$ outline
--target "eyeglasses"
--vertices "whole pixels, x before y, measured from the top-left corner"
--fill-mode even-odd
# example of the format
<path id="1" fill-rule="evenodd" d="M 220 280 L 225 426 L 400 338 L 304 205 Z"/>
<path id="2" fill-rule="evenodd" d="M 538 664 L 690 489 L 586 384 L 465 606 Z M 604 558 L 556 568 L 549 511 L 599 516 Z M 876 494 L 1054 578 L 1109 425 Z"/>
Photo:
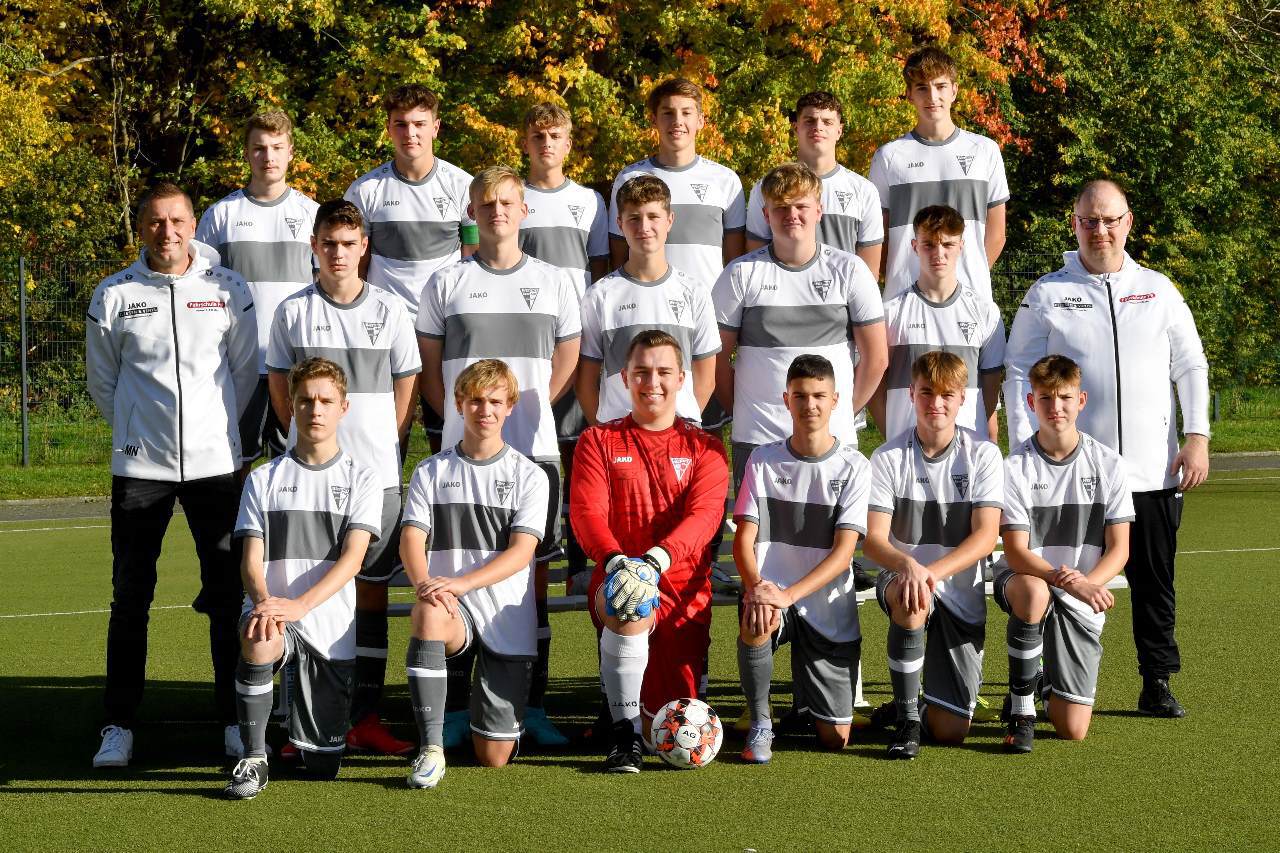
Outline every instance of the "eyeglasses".
<path id="1" fill-rule="evenodd" d="M 1106 230 L 1112 230 L 1119 226 L 1126 216 L 1129 215 L 1130 211 L 1126 211 L 1118 216 L 1110 217 L 1084 217 L 1074 214 L 1071 216 L 1086 230 L 1096 230 L 1100 224 Z"/>

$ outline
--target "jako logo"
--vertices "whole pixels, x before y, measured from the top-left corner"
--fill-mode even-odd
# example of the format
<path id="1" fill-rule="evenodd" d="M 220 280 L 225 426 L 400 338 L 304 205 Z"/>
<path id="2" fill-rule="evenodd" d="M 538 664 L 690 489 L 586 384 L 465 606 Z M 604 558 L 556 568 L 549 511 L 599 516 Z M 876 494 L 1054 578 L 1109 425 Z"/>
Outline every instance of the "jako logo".
<path id="1" fill-rule="evenodd" d="M 614 460 L 614 464 L 625 463 L 629 463 L 633 462 L 633 456 L 616 456 Z"/>

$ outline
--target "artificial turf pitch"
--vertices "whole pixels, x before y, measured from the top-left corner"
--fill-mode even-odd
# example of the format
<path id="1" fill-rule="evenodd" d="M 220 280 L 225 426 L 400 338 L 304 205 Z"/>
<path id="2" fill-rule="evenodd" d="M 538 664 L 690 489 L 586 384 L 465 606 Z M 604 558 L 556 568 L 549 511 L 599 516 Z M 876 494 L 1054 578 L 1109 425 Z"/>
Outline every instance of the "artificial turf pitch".
<path id="1" fill-rule="evenodd" d="M 97 747 L 110 569 L 107 520 L 0 522 L 0 720 L 0 842 L 6 850 L 469 849 L 954 850 L 1278 849 L 1274 814 L 1280 775 L 1273 696 L 1280 678 L 1274 649 L 1280 593 L 1274 518 L 1280 505 L 1280 472 L 1222 472 L 1187 497 L 1179 556 L 1179 634 L 1185 668 L 1172 684 L 1190 716 L 1174 721 L 1139 717 L 1128 594 L 1121 590 L 1103 636 L 1105 651 L 1093 728 L 1083 743 L 1057 742 L 1042 723 L 1032 756 L 1003 755 L 998 722 L 979 723 L 963 748 L 926 747 L 914 763 L 884 761 L 884 733 L 861 731 L 841 754 L 817 753 L 808 742 L 778 739 L 772 765 L 747 767 L 736 760 L 741 744 L 730 732 L 720 758 L 704 771 L 676 772 L 650 758 L 640 776 L 601 775 L 599 754 L 585 744 L 551 752 L 529 748 L 506 770 L 486 770 L 454 756 L 441 787 L 433 792 L 405 789 L 406 760 L 348 755 L 337 783 L 296 781 L 274 765 L 270 787 L 254 802 L 227 803 L 218 797 L 226 778 L 219 728 L 211 722 L 206 622 L 189 608 L 197 579 L 190 538 L 178 516 L 166 544 L 151 625 L 149 681 L 130 769 L 96 772 L 89 764 Z M 549 711 L 570 733 L 579 731 L 597 710 L 595 639 L 586 613 L 556 614 Z M 730 724 L 743 708 L 735 670 L 733 609 L 715 611 L 710 702 Z M 867 695 L 874 704 L 888 697 L 883 615 L 872 605 L 861 608 Z M 393 619 L 386 713 L 402 737 L 414 738 L 401 665 L 408 620 Z M 1006 676 L 1003 614 L 990 605 L 983 696 L 998 708 Z M 789 670 L 785 649 L 777 660 L 775 708 L 788 704 Z"/>

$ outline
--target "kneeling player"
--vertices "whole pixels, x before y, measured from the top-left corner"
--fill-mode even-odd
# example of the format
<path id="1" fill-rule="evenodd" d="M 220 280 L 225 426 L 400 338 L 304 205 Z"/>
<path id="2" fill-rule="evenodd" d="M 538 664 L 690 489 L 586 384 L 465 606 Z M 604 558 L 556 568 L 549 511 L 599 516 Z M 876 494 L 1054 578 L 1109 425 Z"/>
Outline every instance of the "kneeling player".
<path id="1" fill-rule="evenodd" d="M 828 426 L 838 398 L 833 365 L 820 355 L 800 355 L 789 366 L 783 399 L 792 419 L 792 437 L 756 448 L 748 460 L 736 501 L 734 555 L 743 583 L 743 604 L 738 645 L 739 672 L 751 719 L 743 759 L 751 763 L 767 763 L 771 759 L 772 727 L 768 705 L 774 653 L 782 643 L 793 642 L 792 671 L 797 694 L 806 697 L 810 706 L 798 710 L 812 714 L 822 746 L 839 751 L 848 741 L 853 713 L 853 680 L 859 658 L 861 641 L 851 561 L 860 535 L 865 535 L 870 465 L 854 446 L 832 435 Z"/>
<path id="2" fill-rule="evenodd" d="M 966 394 L 967 370 L 962 359 L 953 354 L 933 350 L 913 362 L 910 396 L 916 415 L 915 424 L 874 451 L 865 554 L 884 568 L 877 579 L 877 599 L 890 620 L 887 645 L 889 666 L 898 726 L 887 749 L 890 758 L 912 759 L 918 754 L 923 724 L 935 741 L 958 744 L 967 736 L 981 682 L 986 606 L 980 561 L 990 554 L 997 540 L 1003 493 L 1001 455 L 997 446 L 954 424 Z M 919 703 L 922 669 L 927 717 L 922 720 Z"/>
<path id="3" fill-rule="evenodd" d="M 410 482 L 401 535 L 401 559 L 416 592 L 406 664 L 410 696 L 420 736 L 420 750 L 407 781 L 411 788 L 434 788 L 445 773 L 443 742 L 448 659 L 477 650 L 470 714 L 472 740 L 477 758 L 485 766 L 504 766 L 514 757 L 520 736 L 537 648 L 537 612 L 534 599 L 533 564 L 535 550 L 542 537 L 547 514 L 548 481 L 538 466 L 502 440 L 503 425 L 520 398 L 516 377 L 503 361 L 485 358 L 464 369 L 454 382 L 454 403 L 462 421 L 462 440 L 419 464 Z"/>
<path id="4" fill-rule="evenodd" d="M 603 768 L 609 772 L 639 772 L 642 763 L 641 714 L 647 720 L 669 700 L 696 696 L 710 642 L 711 597 L 710 572 L 704 552 L 722 520 L 728 480 L 727 459 L 717 437 L 676 417 L 677 398 L 686 377 L 681 345 L 667 332 L 646 329 L 630 342 L 621 376 L 631 398 L 632 414 L 584 430 L 575 453 L 575 487 L 571 496 L 570 519 L 580 543 L 595 565 L 590 586 L 593 619 L 600 634 L 601 675 L 613 723 L 613 746 Z"/>
<path id="5" fill-rule="evenodd" d="M 371 539 L 380 535 L 382 492 L 374 472 L 357 465 L 337 444 L 337 427 L 348 408 L 346 378 L 341 368 L 324 358 L 308 358 L 289 371 L 288 384 L 297 439 L 293 450 L 254 470 L 246 482 L 234 535 L 243 539 L 242 577 L 247 596 L 241 622 L 241 658 L 236 671 L 237 712 L 246 757 L 237 763 L 223 794 L 232 799 L 251 799 L 267 786 L 266 729 L 272 706 L 272 677 L 286 662 L 296 662 L 298 689 L 290 710 L 289 739 L 300 751 L 307 768 L 322 778 L 336 778 L 348 728 L 355 668 L 355 579 Z"/>
<path id="6" fill-rule="evenodd" d="M 1002 524 L 1005 557 L 997 567 L 994 583 L 996 601 L 1009 616 L 1007 635 L 1009 660 L 1010 718 L 1004 744 L 1010 752 L 1026 753 L 1032 750 L 1036 714 L 1033 695 L 1040 658 L 1043 653 L 1045 686 L 1049 690 L 1048 715 L 1059 737 L 1074 740 L 1084 739 L 1090 724 L 1102 649 L 1100 638 L 1106 613 L 1115 603 L 1106 584 L 1124 568 L 1128 558 L 1129 526 L 1135 517 L 1122 459 L 1115 452 L 1075 427 L 1087 399 L 1078 365 L 1066 356 L 1051 355 L 1036 361 L 1028 376 L 1032 389 L 1026 400 L 1038 419 L 1038 431 L 1010 453 L 1005 465 L 1006 498 Z"/>

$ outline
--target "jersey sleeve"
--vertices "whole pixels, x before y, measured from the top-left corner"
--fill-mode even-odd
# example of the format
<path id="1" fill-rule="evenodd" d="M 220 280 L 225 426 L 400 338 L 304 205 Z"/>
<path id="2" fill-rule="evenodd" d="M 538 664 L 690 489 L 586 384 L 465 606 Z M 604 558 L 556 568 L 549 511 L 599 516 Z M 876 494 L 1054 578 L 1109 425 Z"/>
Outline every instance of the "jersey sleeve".
<path id="1" fill-rule="evenodd" d="M 723 228 L 725 232 L 739 232 L 744 230 L 746 225 L 746 202 L 741 181 L 735 172 L 730 171 L 726 177 L 728 202 L 723 217 Z"/>
<path id="2" fill-rule="evenodd" d="M 871 479 L 868 497 L 868 512 L 878 512 L 893 515 L 897 494 L 895 455 L 892 449 L 876 449 L 871 458 Z"/>
<path id="3" fill-rule="evenodd" d="M 256 470 L 247 478 L 241 496 L 238 513 L 234 529 L 234 537 L 244 537 L 265 538 L 265 509 L 263 505 L 263 497 L 262 482 L 268 470 L 265 466 Z"/>
<path id="4" fill-rule="evenodd" d="M 1037 360 L 1047 355 L 1049 329 L 1042 311 L 1035 303 L 1039 296 L 1040 286 L 1034 285 L 1024 298 L 1015 316 L 1005 350 L 1005 367 L 1006 375 L 1003 389 L 1006 406 L 1008 441 L 1011 447 L 1026 441 L 1036 429 L 1034 415 L 1025 405 L 1025 397 L 1030 388 L 1028 376 L 1031 368 Z"/>
<path id="5" fill-rule="evenodd" d="M 193 238 L 212 248 L 219 254 L 219 265 L 226 265 L 227 244 L 222 238 L 218 228 L 217 215 L 217 203 L 206 209 L 200 220 Z"/>
<path id="6" fill-rule="evenodd" d="M 884 233 L 882 209 L 879 193 L 874 185 L 868 183 L 861 210 L 858 213 L 858 229 L 856 239 L 856 248 L 861 248 L 878 245 L 884 242 Z"/>
<path id="7" fill-rule="evenodd" d="M 478 227 L 475 219 L 468 212 L 468 202 L 469 190 L 472 176 L 464 171 L 459 170 L 455 183 L 454 191 L 455 195 L 455 204 L 459 213 L 459 236 L 460 244 L 465 246 L 478 245 L 479 241 Z"/>
<path id="8" fill-rule="evenodd" d="M 268 372 L 288 372 L 297 361 L 296 354 L 289 332 L 288 300 L 279 306 L 271 324 L 265 360 Z"/>
<path id="9" fill-rule="evenodd" d="M 980 373 L 996 372 L 1002 369 L 1005 356 L 1005 327 L 998 307 L 991 301 L 987 306 L 986 331 L 979 352 L 978 367 Z"/>
<path id="10" fill-rule="evenodd" d="M 581 319 L 582 337 L 580 349 L 580 358 L 596 362 L 604 362 L 603 318 L 602 292 L 598 284 L 589 289 L 581 304 Z"/>
<path id="11" fill-rule="evenodd" d="M 119 376 L 121 357 L 119 345 L 112 328 L 112 313 L 114 309 L 104 281 L 95 289 L 86 313 L 86 380 L 89 393 L 104 418 L 110 423 L 114 423 L 114 398 Z"/>
<path id="12" fill-rule="evenodd" d="M 518 485 L 517 498 L 511 524 L 510 532 L 526 533 L 541 541 L 544 537 L 549 497 L 549 482 L 544 473 L 530 463 L 522 474 L 521 481 Z"/>
<path id="13" fill-rule="evenodd" d="M 727 457 L 719 439 L 703 433 L 706 437 L 698 450 L 690 468 L 682 520 L 656 544 L 666 550 L 674 562 L 689 562 L 698 558 L 723 523 L 725 501 L 728 489 L 728 470 Z"/>
<path id="14" fill-rule="evenodd" d="M 873 156 L 868 174 L 868 178 L 876 189 L 882 211 L 889 211 L 890 188 L 889 181 L 888 156 L 886 152 L 886 146 L 882 146 L 876 150 Z"/>
<path id="15" fill-rule="evenodd" d="M 718 354 L 722 349 L 710 296 L 706 287 L 696 287 L 691 289 L 693 320 L 694 324 L 691 360 L 701 360 Z"/>
<path id="16" fill-rule="evenodd" d="M 737 332 L 741 328 L 744 299 L 739 271 L 741 264 L 731 263 L 719 275 L 712 289 L 712 297 L 716 320 L 719 327 L 729 331 Z"/>
<path id="17" fill-rule="evenodd" d="M 1169 290 L 1177 302 L 1171 309 L 1171 320 L 1168 330 L 1171 357 L 1170 378 L 1176 385 L 1183 422 L 1183 433 L 1209 436 L 1208 404 L 1210 399 L 1208 381 L 1208 365 L 1191 310 L 1170 284 Z"/>
<path id="18" fill-rule="evenodd" d="M 420 353 L 417 344 L 413 326 L 406 311 L 398 306 L 390 319 L 394 336 L 390 343 L 389 352 L 393 379 L 399 379 L 420 373 L 422 368 Z"/>
<path id="19" fill-rule="evenodd" d="M 848 310 L 851 326 L 863 326 L 885 321 L 885 316 L 881 295 L 873 274 L 867 266 L 860 258 L 853 256 L 849 265 L 851 280 L 848 285 Z"/>
<path id="20" fill-rule="evenodd" d="M 574 452 L 573 475 L 573 487 L 570 491 L 570 522 L 574 533 L 587 556 L 599 566 L 612 554 L 621 553 L 621 549 L 610 525 L 610 495 L 604 434 L 598 427 L 588 427 L 580 436 Z"/>
<path id="21" fill-rule="evenodd" d="M 752 450 L 745 469 L 743 478 L 736 497 L 733 514 L 735 521 L 745 520 L 759 525 L 760 517 L 759 499 L 760 489 L 759 477 L 763 464 L 758 460 L 756 450 Z"/>
<path id="22" fill-rule="evenodd" d="M 975 438 L 976 448 L 973 480 L 970 491 L 971 506 L 975 509 L 985 507 L 1002 508 L 1005 500 L 1004 489 L 1005 474 L 1003 462 L 998 446 L 990 442 L 980 441 Z"/>
<path id="23" fill-rule="evenodd" d="M 1004 163 L 998 146 L 993 140 L 986 140 L 991 150 L 991 170 L 987 181 L 988 189 L 987 209 L 1007 203 L 1010 197 L 1010 193 L 1007 181 Z"/>
<path id="24" fill-rule="evenodd" d="M 600 193 L 592 191 L 595 199 L 595 213 L 593 217 L 588 235 L 587 248 L 588 258 L 608 257 L 609 253 L 608 239 L 609 229 L 609 223 L 608 210 Z"/>
<path id="25" fill-rule="evenodd" d="M 555 340 L 557 344 L 581 337 L 582 333 L 580 296 L 577 291 L 577 284 L 574 279 L 567 271 L 557 268 L 551 268 L 558 281 L 559 302 L 555 332 Z"/>
<path id="26" fill-rule="evenodd" d="M 1022 469 L 1017 456 L 1012 456 L 1004 463 L 1005 491 L 1005 501 L 1002 509 L 1001 530 L 1030 531 L 1029 505 Z"/>
<path id="27" fill-rule="evenodd" d="M 348 517 L 348 530 L 358 529 L 368 531 L 374 540 L 381 538 L 383 494 L 374 475 L 366 469 L 358 469 L 354 478 L 350 509 Z"/>
<path id="28" fill-rule="evenodd" d="M 838 494 L 835 518 L 836 529 L 853 529 L 863 536 L 867 534 L 867 520 L 871 483 L 870 465 L 860 458 L 855 465 L 850 466 L 850 476 L 840 489 Z"/>
<path id="29" fill-rule="evenodd" d="M 416 467 L 411 477 L 404 504 L 401 523 L 422 530 L 430 537 L 433 525 L 433 518 L 430 469 L 425 460 Z"/>
<path id="30" fill-rule="evenodd" d="M 762 181 L 757 181 L 752 187 L 747 204 L 746 213 L 746 235 L 751 239 L 766 243 L 772 241 L 772 233 L 764 212 L 764 205 L 762 191 Z"/>
<path id="31" fill-rule="evenodd" d="M 445 336 L 445 323 L 443 305 L 448 267 L 432 274 L 422 291 L 415 325 L 417 336 L 442 340 Z"/>
<path id="32" fill-rule="evenodd" d="M 360 178 L 350 184 L 344 195 L 344 199 L 352 203 L 360 210 L 362 215 L 367 223 L 371 221 L 370 213 L 362 196 L 361 190 L 363 186 L 363 182 Z"/>
<path id="33" fill-rule="evenodd" d="M 1132 522 L 1136 519 L 1132 499 L 1131 492 L 1127 484 L 1126 468 L 1122 459 L 1117 457 L 1107 476 L 1107 485 L 1108 489 L 1105 521 L 1107 525 Z"/>

